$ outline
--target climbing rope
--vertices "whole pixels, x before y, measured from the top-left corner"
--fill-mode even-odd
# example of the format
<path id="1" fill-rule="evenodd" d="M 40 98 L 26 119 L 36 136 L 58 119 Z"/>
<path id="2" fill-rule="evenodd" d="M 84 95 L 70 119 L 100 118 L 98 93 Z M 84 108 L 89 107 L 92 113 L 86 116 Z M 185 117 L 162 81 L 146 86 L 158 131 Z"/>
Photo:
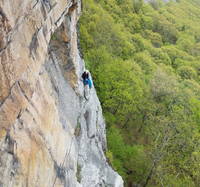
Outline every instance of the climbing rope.
<path id="1" fill-rule="evenodd" d="M 72 142 L 74 138 L 75 137 L 72 137 L 69 150 L 68 149 L 68 152 L 66 148 L 66 153 L 63 161 L 61 165 L 59 166 L 62 168 L 63 168 L 66 158 L 68 157 L 71 151 L 72 143 Z M 55 184 L 57 179 L 57 175 L 56 173 L 55 179 L 53 185 L 53 187 L 54 187 Z"/>

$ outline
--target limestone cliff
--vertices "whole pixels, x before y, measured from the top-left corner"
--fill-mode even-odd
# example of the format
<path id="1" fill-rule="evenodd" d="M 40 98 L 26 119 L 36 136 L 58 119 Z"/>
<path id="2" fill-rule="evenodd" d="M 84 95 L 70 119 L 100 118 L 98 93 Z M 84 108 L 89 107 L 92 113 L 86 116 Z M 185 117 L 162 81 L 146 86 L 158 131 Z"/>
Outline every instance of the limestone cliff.
<path id="1" fill-rule="evenodd" d="M 84 69 L 84 61 L 80 58 L 77 43 L 77 37 L 76 26 L 81 10 L 81 4 L 80 0 L 0 0 L 0 187 L 13 187 L 17 186 L 22 187 L 48 187 L 52 186 L 81 187 L 93 187 L 102 186 L 119 187 L 123 186 L 122 178 L 108 165 L 104 153 L 106 149 L 105 124 L 103 118 L 100 104 L 94 88 L 91 89 L 89 100 L 85 100 L 84 95 L 84 90 L 81 79 L 81 75 Z"/>

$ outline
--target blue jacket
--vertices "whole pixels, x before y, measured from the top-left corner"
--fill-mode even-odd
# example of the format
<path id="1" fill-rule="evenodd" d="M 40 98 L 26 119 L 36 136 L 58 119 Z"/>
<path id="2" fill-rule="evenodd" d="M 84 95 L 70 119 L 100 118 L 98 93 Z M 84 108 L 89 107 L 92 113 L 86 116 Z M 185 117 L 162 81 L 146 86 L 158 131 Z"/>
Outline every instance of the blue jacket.
<path id="1" fill-rule="evenodd" d="M 88 79 L 89 88 L 92 88 L 92 83 L 91 79 Z"/>
<path id="2" fill-rule="evenodd" d="M 91 79 L 84 79 L 83 81 L 84 85 L 89 85 L 89 88 L 92 88 L 92 83 Z"/>

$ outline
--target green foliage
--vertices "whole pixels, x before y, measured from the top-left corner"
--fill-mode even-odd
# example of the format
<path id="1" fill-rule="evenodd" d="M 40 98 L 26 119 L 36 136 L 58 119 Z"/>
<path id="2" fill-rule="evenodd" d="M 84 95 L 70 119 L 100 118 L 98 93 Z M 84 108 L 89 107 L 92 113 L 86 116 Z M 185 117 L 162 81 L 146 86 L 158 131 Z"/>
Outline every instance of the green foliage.
<path id="1" fill-rule="evenodd" d="M 193 46 L 195 45 L 195 41 L 194 36 L 187 34 L 184 34 L 180 35 L 176 43 L 177 43 L 177 45 L 180 49 L 189 53 L 190 55 L 192 52 Z"/>
<path id="2" fill-rule="evenodd" d="M 199 127 L 200 121 L 200 104 L 199 100 L 200 90 L 200 24 L 200 4 L 198 0 L 181 0 L 176 2 L 172 1 L 165 3 L 160 0 L 151 0 L 149 4 L 141 0 L 83 0 L 83 13 L 79 22 L 80 41 L 87 67 L 91 70 L 96 90 L 100 99 L 107 124 L 108 150 L 106 156 L 111 164 L 123 177 L 126 186 L 173 186 L 178 187 L 199 186 L 200 182 L 200 139 Z"/>
<path id="3" fill-rule="evenodd" d="M 150 30 L 146 30 L 145 33 L 145 38 L 150 39 L 151 42 L 154 46 L 159 48 L 160 47 L 164 44 L 163 43 L 161 35 L 159 33 L 153 32 Z"/>
<path id="4" fill-rule="evenodd" d="M 184 79 L 195 79 L 197 77 L 197 73 L 196 72 L 192 67 L 188 66 L 180 66 L 182 67 L 178 68 L 178 72 L 180 76 Z"/>
<path id="5" fill-rule="evenodd" d="M 77 169 L 76 176 L 78 182 L 81 183 L 81 178 L 82 180 L 81 173 L 81 167 L 78 163 L 77 165 Z"/>
<path id="6" fill-rule="evenodd" d="M 109 150 L 107 150 L 106 153 L 106 158 L 107 158 L 109 163 L 112 164 L 113 162 L 113 153 Z"/>
<path id="7" fill-rule="evenodd" d="M 122 136 L 119 131 L 116 127 L 112 126 L 108 131 L 108 145 L 112 151 L 114 159 L 113 158 L 112 164 L 114 168 L 118 170 L 123 177 L 125 179 L 129 181 L 133 180 L 137 182 L 141 181 L 146 174 L 148 170 L 149 166 L 148 164 L 148 160 L 144 151 L 144 147 L 139 145 L 130 146 L 125 143 Z"/>
<path id="8" fill-rule="evenodd" d="M 175 76 L 171 76 L 167 74 L 162 69 L 158 69 L 155 73 L 153 79 L 152 79 L 150 84 L 151 86 L 152 95 L 154 98 L 155 99 L 160 101 L 163 98 L 171 97 L 171 98 L 175 96 L 178 91 L 178 83 Z"/>
<path id="9" fill-rule="evenodd" d="M 143 0 L 133 0 L 133 4 L 134 10 L 136 13 L 140 13 L 139 12 L 142 8 L 143 4 Z"/>
<path id="10" fill-rule="evenodd" d="M 77 122 L 77 125 L 75 129 L 74 134 L 76 137 L 80 136 L 81 130 L 81 126 L 80 122 Z"/>
<path id="11" fill-rule="evenodd" d="M 149 2 L 152 7 L 156 10 L 159 10 L 163 5 L 163 1 L 157 0 L 150 0 Z"/>
<path id="12" fill-rule="evenodd" d="M 58 39 L 55 33 L 51 35 L 51 40 L 57 40 Z"/>
<path id="13" fill-rule="evenodd" d="M 168 43 L 172 43 L 172 44 L 176 43 L 176 42 L 178 38 L 178 31 L 175 26 L 164 17 L 165 16 L 160 15 L 160 17 L 158 20 L 158 15 L 156 15 L 153 17 L 154 21 L 153 31 L 156 32 L 157 32 L 162 36 L 163 42 Z"/>
<path id="14" fill-rule="evenodd" d="M 154 70 L 156 66 L 155 65 L 153 62 L 153 60 L 148 52 L 149 51 L 143 51 L 145 52 L 141 52 L 137 53 L 134 57 L 134 60 L 138 63 L 145 74 L 147 74 L 147 75 L 152 73 Z"/>
<path id="15" fill-rule="evenodd" d="M 168 186 L 179 187 L 193 187 L 195 186 L 191 179 L 188 177 L 189 178 L 185 178 L 181 179 L 176 177 L 177 176 L 171 175 L 167 175 L 169 176 L 165 176 L 163 180 L 163 185 L 165 186 L 170 185 Z"/>

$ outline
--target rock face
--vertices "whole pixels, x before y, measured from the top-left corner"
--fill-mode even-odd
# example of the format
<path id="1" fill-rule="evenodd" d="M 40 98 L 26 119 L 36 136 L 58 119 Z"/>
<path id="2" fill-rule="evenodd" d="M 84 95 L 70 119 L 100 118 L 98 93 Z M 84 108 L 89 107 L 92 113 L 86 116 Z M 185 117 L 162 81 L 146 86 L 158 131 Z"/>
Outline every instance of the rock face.
<path id="1" fill-rule="evenodd" d="M 90 90 L 89 100 L 84 99 L 84 90 L 81 75 L 84 69 L 84 62 L 80 57 L 77 42 L 76 24 L 80 15 L 81 7 L 81 0 L 2 0 L 0 2 L 0 186 L 5 187 L 25 186 L 36 187 L 64 186 L 69 187 L 96 187 L 100 186 L 121 187 L 123 186 L 122 178 L 108 165 L 104 153 L 106 149 L 105 124 L 103 118 L 100 104 L 94 88 Z"/>

